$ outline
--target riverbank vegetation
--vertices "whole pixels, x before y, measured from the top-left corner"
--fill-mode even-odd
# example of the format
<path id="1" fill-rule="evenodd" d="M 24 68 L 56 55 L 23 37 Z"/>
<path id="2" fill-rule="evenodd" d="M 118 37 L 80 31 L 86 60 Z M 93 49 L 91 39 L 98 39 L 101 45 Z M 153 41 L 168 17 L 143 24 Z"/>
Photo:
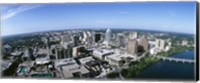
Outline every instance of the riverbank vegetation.
<path id="1" fill-rule="evenodd" d="M 148 67 L 158 61 L 159 61 L 159 59 L 151 57 L 152 56 L 147 56 L 143 58 L 143 60 L 142 58 L 140 62 L 136 63 L 134 63 L 130 64 L 128 69 L 123 69 L 121 72 L 122 76 L 124 76 L 124 78 L 131 79 L 136 76 L 139 75 L 142 70 Z"/>
<path id="2" fill-rule="evenodd" d="M 149 55 L 151 54 L 147 54 L 145 57 L 138 62 L 135 62 L 130 64 L 128 69 L 123 69 L 121 72 L 122 76 L 127 79 L 131 79 L 138 75 L 146 68 L 159 61 L 160 59 L 152 57 L 152 56 Z M 169 51 L 165 52 L 161 52 L 157 55 L 163 56 L 167 56 L 165 57 L 176 54 L 177 53 L 183 52 L 187 50 L 194 50 L 194 47 L 192 46 L 176 46 L 172 47 Z"/>
<path id="3" fill-rule="evenodd" d="M 194 50 L 194 47 L 192 46 L 176 46 L 172 47 L 169 51 L 164 52 L 164 51 L 157 54 L 158 55 L 163 56 L 167 56 L 165 57 L 169 56 L 179 53 L 189 50 Z"/>

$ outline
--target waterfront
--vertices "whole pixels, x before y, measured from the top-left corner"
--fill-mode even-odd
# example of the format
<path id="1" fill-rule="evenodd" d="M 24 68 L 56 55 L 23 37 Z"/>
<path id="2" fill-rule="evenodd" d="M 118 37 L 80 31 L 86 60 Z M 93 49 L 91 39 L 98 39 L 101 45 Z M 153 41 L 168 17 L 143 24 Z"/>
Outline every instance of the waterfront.
<path id="1" fill-rule="evenodd" d="M 149 67 L 143 71 L 136 77 L 134 78 L 150 79 L 174 79 L 179 80 L 177 79 L 184 80 L 193 80 L 194 78 L 194 72 L 195 74 L 194 67 L 194 63 L 182 63 L 180 62 L 176 63 L 178 62 L 162 61 L 162 60 L 158 62 Z M 194 51 L 186 51 L 184 52 L 172 55 L 171 57 L 177 58 L 194 59 Z"/>

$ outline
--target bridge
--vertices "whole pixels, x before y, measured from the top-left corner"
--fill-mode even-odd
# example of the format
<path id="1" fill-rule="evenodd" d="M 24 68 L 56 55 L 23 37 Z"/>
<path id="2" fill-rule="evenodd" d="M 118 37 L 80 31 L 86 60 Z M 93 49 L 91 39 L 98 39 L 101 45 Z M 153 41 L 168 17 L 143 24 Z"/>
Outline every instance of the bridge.
<path id="1" fill-rule="evenodd" d="M 197 61 L 189 59 L 178 58 L 168 57 L 158 56 L 154 56 L 152 57 L 158 58 L 164 60 L 172 61 L 186 63 L 195 63 Z"/>

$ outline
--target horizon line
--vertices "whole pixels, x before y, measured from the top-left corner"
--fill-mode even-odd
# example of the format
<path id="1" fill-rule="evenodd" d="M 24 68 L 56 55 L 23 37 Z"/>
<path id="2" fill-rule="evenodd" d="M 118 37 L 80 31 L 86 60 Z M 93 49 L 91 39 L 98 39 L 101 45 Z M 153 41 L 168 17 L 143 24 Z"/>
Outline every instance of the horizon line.
<path id="1" fill-rule="evenodd" d="M 109 29 L 107 28 L 94 28 L 96 29 L 92 28 L 77 28 L 71 29 L 67 28 L 69 29 L 63 29 L 51 30 L 37 31 L 29 32 L 21 33 L 13 34 L 5 35 L 1 35 L 1 37 L 10 36 L 19 35 L 26 34 L 37 33 L 41 33 L 55 31 L 59 31 L 63 30 L 63 31 L 68 30 L 72 30 L 76 29 L 74 30 L 88 29 L 94 30 L 101 29 Z M 163 32 L 170 33 L 174 33 L 185 34 L 196 35 L 196 32 L 193 33 L 181 32 L 169 31 L 157 30 L 143 29 L 139 29 L 133 28 L 130 30 L 135 30 L 138 31 L 136 30 L 149 31 L 161 32 L 165 33 Z M 124 29 L 129 30 L 131 29 L 129 28 L 108 28 L 111 29 Z"/>

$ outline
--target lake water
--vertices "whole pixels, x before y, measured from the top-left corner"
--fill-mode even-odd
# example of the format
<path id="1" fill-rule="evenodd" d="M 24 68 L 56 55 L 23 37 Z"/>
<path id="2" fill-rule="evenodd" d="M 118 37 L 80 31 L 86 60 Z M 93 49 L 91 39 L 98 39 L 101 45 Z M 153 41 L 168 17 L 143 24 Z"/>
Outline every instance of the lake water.
<path id="1" fill-rule="evenodd" d="M 193 63 L 186 63 L 178 62 L 162 61 L 162 60 L 158 62 L 149 67 L 144 70 L 136 77 L 134 78 L 150 79 L 154 79 L 152 80 L 156 79 L 159 80 L 157 79 L 172 80 L 194 80 L 195 78 L 195 69 L 194 71 L 195 64 Z M 171 56 L 171 57 L 180 58 L 190 59 L 194 59 L 194 51 L 184 51 L 186 52 L 179 53 Z"/>

